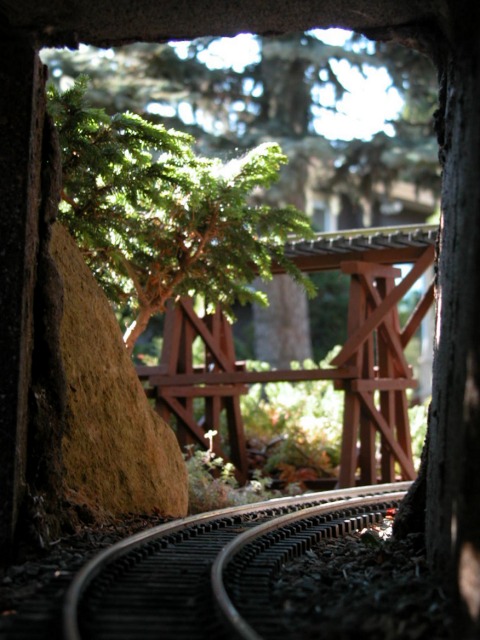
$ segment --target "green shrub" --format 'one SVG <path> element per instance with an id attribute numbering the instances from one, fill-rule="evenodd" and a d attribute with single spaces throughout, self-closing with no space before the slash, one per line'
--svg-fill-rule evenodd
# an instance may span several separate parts
<path id="1" fill-rule="evenodd" d="M 335 390 L 332 381 L 281 382 L 253 385 L 247 395 L 241 398 L 241 407 L 247 441 L 255 453 L 256 465 L 265 473 L 286 482 L 303 482 L 337 475 L 339 466 L 343 427 L 344 392 Z M 414 464 L 418 468 L 426 430 L 428 402 L 410 407 L 409 414 Z M 313 361 L 307 361 L 302 364 L 292 363 L 292 369 L 309 369 L 318 367 Z M 248 368 L 252 370 L 268 370 L 268 364 L 249 361 Z M 338 351 L 337 346 L 319 366 L 325 368 Z"/>
<path id="2" fill-rule="evenodd" d="M 188 452 L 185 456 L 189 479 L 189 513 L 194 514 L 233 506 L 257 502 L 280 496 L 279 492 L 270 490 L 271 479 L 262 477 L 260 473 L 255 473 L 252 479 L 241 488 L 236 480 L 234 466 L 230 463 L 225 463 L 223 459 L 214 455 L 211 450 L 204 451 L 188 446 Z"/>
<path id="3" fill-rule="evenodd" d="M 263 468 L 264 472 L 285 481 L 299 481 L 334 476 L 339 462 L 343 417 L 343 392 L 335 391 L 330 380 L 319 381 L 285 382 L 252 385 L 248 395 L 241 398 L 241 407 L 247 441 L 263 456 Z M 303 363 L 292 363 L 292 369 L 310 369 L 317 368 L 317 364 L 310 360 Z M 263 370 L 268 369 L 268 365 L 256 362 L 248 362 L 248 369 Z M 328 367 L 327 363 L 339 349 L 327 355 L 327 360 L 320 363 L 320 367 Z"/>

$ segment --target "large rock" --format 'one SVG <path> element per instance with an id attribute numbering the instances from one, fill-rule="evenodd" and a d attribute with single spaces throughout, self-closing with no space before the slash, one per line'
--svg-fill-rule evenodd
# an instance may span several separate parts
<path id="1" fill-rule="evenodd" d="M 146 513 L 157 511 L 170 516 L 186 515 L 188 498 L 186 468 L 175 436 L 171 429 L 150 407 L 123 343 L 120 330 L 106 297 L 95 281 L 73 240 L 59 223 L 55 223 L 52 236 L 51 250 L 64 283 L 64 313 L 61 326 L 61 347 L 67 381 L 67 426 L 63 442 L 63 452 L 67 493 L 70 500 L 86 506 L 94 512 L 117 515 L 129 512 Z"/>

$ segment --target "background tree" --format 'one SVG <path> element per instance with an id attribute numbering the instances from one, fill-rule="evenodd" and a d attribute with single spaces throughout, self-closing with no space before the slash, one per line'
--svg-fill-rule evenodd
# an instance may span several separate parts
<path id="1" fill-rule="evenodd" d="M 44 53 L 54 81 L 66 83 L 83 71 L 92 77 L 89 99 L 111 112 L 127 108 L 155 122 L 160 121 L 196 135 L 198 149 L 206 155 L 230 158 L 235 149 L 246 150 L 266 140 L 277 140 L 289 157 L 289 164 L 281 170 L 280 179 L 268 195 L 270 204 L 290 203 L 302 210 L 307 210 L 307 194 L 319 189 L 325 197 L 334 194 L 341 204 L 338 226 L 347 227 L 378 224 L 380 207 L 393 182 L 400 179 L 438 192 L 439 174 L 432 116 L 436 103 L 436 74 L 429 58 L 408 49 L 383 43 L 373 43 L 353 33 L 343 47 L 325 44 L 318 31 L 268 38 L 243 36 L 243 49 L 253 47 L 254 52 L 245 64 L 238 58 L 228 65 L 215 57 L 218 38 L 202 38 L 189 43 L 155 44 L 138 44 L 106 51 L 83 47 L 78 52 L 52 51 Z M 342 107 L 338 101 L 348 95 L 344 75 L 345 66 L 366 75 L 371 68 L 386 68 L 392 79 L 392 86 L 404 99 L 405 107 L 397 119 L 369 140 L 332 140 L 333 133 L 319 134 L 319 124 L 329 115 Z M 256 355 L 279 365 L 311 354 L 308 308 L 303 292 L 282 275 L 278 285 L 269 283 L 270 309 L 255 308 L 256 330 L 260 337 Z M 310 315 L 321 316 L 321 297 L 310 303 Z M 336 322 L 338 332 L 332 337 L 335 344 L 341 341 L 344 330 L 343 322 Z M 278 345 L 295 345 L 293 351 L 278 353 Z M 334 345 L 325 343 L 320 349 L 323 355 Z M 280 317 L 276 309 L 283 307 L 284 311 Z M 287 310 L 282 300 L 290 301 Z"/>

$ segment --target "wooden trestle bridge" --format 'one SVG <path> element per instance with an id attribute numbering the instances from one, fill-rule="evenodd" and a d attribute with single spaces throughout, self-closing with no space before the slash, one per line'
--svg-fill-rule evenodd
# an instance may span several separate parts
<path id="1" fill-rule="evenodd" d="M 404 355 L 405 349 L 435 298 L 432 280 L 405 325 L 400 326 L 397 304 L 434 262 L 437 226 L 412 227 L 382 228 L 318 235 L 315 240 L 290 243 L 285 252 L 304 273 L 339 269 L 350 276 L 350 290 L 347 339 L 327 369 L 246 371 L 244 363 L 236 360 L 231 326 L 219 309 L 212 315 L 201 318 L 196 314 L 191 299 L 183 299 L 166 312 L 162 352 L 159 366 L 141 366 L 136 369 L 159 414 L 168 421 L 171 415 L 176 416 L 178 440 L 182 446 L 194 442 L 206 447 L 205 431 L 220 427 L 221 412 L 225 412 L 228 429 L 230 456 L 225 455 L 215 438 L 212 451 L 235 464 L 238 478 L 243 481 L 247 478 L 247 458 L 239 395 L 246 393 L 250 384 L 278 381 L 333 380 L 336 388 L 345 391 L 342 443 L 338 486 L 344 487 L 354 486 L 358 480 L 363 485 L 395 481 L 397 462 L 403 480 L 413 480 L 416 474 L 413 463 L 406 391 L 418 385 Z M 205 344 L 205 360 L 201 366 L 193 364 L 192 346 L 198 336 Z M 199 423 L 194 416 L 194 398 L 204 399 L 204 417 Z M 402 271 L 395 265 L 412 263 L 412 269 L 402 278 Z M 376 444 L 377 432 L 380 436 L 381 462 L 378 470 Z"/>

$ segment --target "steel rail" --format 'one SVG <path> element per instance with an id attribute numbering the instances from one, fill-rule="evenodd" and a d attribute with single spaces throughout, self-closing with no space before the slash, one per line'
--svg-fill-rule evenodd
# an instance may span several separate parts
<path id="1" fill-rule="evenodd" d="M 385 502 L 399 501 L 405 496 L 406 490 L 384 494 L 386 493 L 381 493 L 370 496 L 330 502 L 278 517 L 269 522 L 262 524 L 238 536 L 230 543 L 226 545 L 217 557 L 211 569 L 212 588 L 216 604 L 225 621 L 237 637 L 243 640 L 263 640 L 262 636 L 258 634 L 242 616 L 230 597 L 226 588 L 224 580 L 224 575 L 228 565 L 237 554 L 245 547 L 265 535 L 295 522 L 312 517 L 324 515 L 336 510 L 343 511 Z"/>
<path id="2" fill-rule="evenodd" d="M 378 236 L 396 237 L 402 235 L 409 235 L 415 238 L 419 236 L 435 236 L 438 231 L 438 224 L 408 224 L 404 225 L 372 227 L 352 229 L 345 229 L 327 232 L 316 232 L 313 242 L 320 240 L 348 240 L 354 238 L 374 238 Z M 297 240 L 287 239 L 287 245 L 292 245 L 310 242 L 313 241 Z"/>
<path id="3" fill-rule="evenodd" d="M 340 503 L 345 507 L 353 505 L 353 499 L 362 497 L 366 500 L 372 501 L 373 496 L 380 498 L 391 493 L 392 487 L 405 494 L 412 482 L 400 482 L 313 493 L 290 497 L 278 498 L 256 503 L 207 512 L 203 514 L 191 516 L 160 525 L 136 534 L 121 541 L 102 551 L 89 561 L 75 576 L 64 597 L 62 611 L 62 630 L 64 640 L 84 640 L 79 625 L 79 602 L 93 580 L 106 568 L 110 566 L 129 552 L 142 545 L 178 533 L 185 532 L 196 527 L 237 516 L 246 516 L 272 510 L 301 508 L 304 505 L 311 505 L 301 511 L 302 515 L 295 511 L 297 519 L 305 514 L 311 508 L 316 509 L 323 505 L 327 511 L 337 508 Z M 317 506 L 310 506 L 317 501 Z M 254 530 L 262 525 L 257 525 Z"/>

